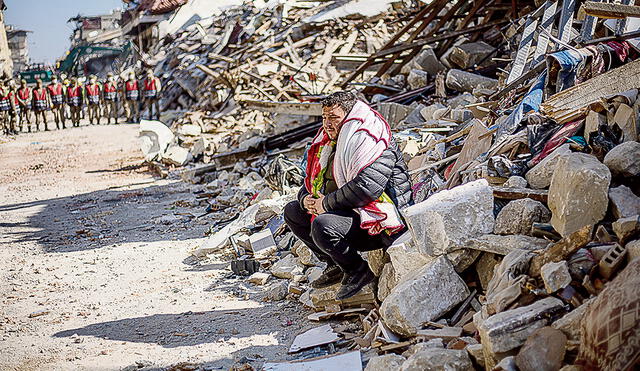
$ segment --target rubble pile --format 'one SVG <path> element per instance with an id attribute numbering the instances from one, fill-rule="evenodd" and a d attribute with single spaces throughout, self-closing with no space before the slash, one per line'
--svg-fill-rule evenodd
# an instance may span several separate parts
<path id="1" fill-rule="evenodd" d="M 166 106 L 199 107 L 176 121 L 173 127 L 181 138 L 199 132 L 211 135 L 204 165 L 185 171 L 185 179 L 206 184 L 201 196 L 209 201 L 208 211 L 220 215 L 206 243 L 193 253 L 201 259 L 212 253 L 228 255 L 232 272 L 264 288 L 264 300 L 298 300 L 311 310 L 310 321 L 345 320 L 344 324 L 323 331 L 317 342 L 307 341 L 306 348 L 325 349 L 323 355 L 335 353 L 337 338 L 341 357 L 351 357 L 349 350 L 360 350 L 368 364 L 366 370 L 481 369 L 497 370 L 570 369 L 573 364 L 619 369 L 625 353 L 615 348 L 593 351 L 604 342 L 601 327 L 611 316 L 618 339 L 639 333 L 636 312 L 623 327 L 619 313 L 626 299 L 635 307 L 639 299 L 633 274 L 640 266 L 640 146 L 637 127 L 640 120 L 638 33 L 624 18 L 629 6 L 613 3 L 615 13 L 592 3 L 524 1 L 512 8 L 510 2 L 433 1 L 419 7 L 380 13 L 377 18 L 347 17 L 327 20 L 314 8 L 238 8 L 177 34 L 155 68 L 163 71 L 177 97 Z M 293 199 L 304 177 L 300 142 L 319 127 L 310 124 L 318 103 L 297 103 L 298 122 L 277 111 L 299 99 L 311 100 L 356 80 L 362 96 L 389 121 L 412 174 L 415 204 L 402 211 L 409 230 L 385 251 L 372 251 L 364 254 L 378 280 L 344 302 L 334 299 L 339 286 L 311 290 L 308 285 L 325 267 L 287 228 L 281 215 L 285 204 Z M 273 82 L 306 66 L 325 83 L 323 89 L 302 93 L 311 80 L 285 87 Z M 347 74 L 335 67 L 350 59 L 339 56 L 367 51 Z M 254 138 L 261 143 L 262 155 L 245 151 Z M 386 27 L 388 35 L 363 39 L 364 35 Z M 304 17 L 323 19 L 319 24 L 304 22 Z M 609 300 L 622 290 L 624 299 Z M 391 27 L 387 19 L 403 19 Z"/>

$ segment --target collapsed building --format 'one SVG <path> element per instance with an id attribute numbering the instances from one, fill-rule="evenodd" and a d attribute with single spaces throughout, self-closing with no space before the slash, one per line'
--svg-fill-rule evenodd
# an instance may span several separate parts
<path id="1" fill-rule="evenodd" d="M 640 145 L 638 141 L 640 70 L 638 55 L 640 7 L 624 3 L 559 1 L 388 1 L 356 2 L 247 2 L 182 26 L 146 52 L 145 61 L 164 82 L 162 122 L 142 121 L 140 141 L 148 166 L 162 176 L 180 175 L 185 180 L 205 185 L 197 199 L 217 219 L 206 242 L 192 253 L 201 260 L 212 254 L 228 256 L 232 272 L 265 289 L 265 300 L 298 300 L 312 311 L 309 321 L 333 321 L 334 327 L 320 326 L 293 342 L 291 354 L 312 348 L 324 356 L 297 362 L 338 362 L 346 369 L 388 370 L 461 369 L 531 370 L 536 369 L 628 369 L 638 362 L 639 327 L 637 278 L 640 267 Z M 320 127 L 318 99 L 338 89 L 352 89 L 387 118 L 411 171 L 415 204 L 402 211 L 410 230 L 391 247 L 364 254 L 378 280 L 345 302 L 334 300 L 338 286 L 312 290 L 306 285 L 322 272 L 322 263 L 285 227 L 281 209 L 294 198 L 303 178 L 305 145 Z M 287 363 L 268 363 L 267 369 L 278 369 Z"/>

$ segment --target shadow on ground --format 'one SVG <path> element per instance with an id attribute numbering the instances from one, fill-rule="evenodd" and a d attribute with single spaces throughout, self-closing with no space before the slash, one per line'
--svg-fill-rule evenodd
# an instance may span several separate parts
<path id="1" fill-rule="evenodd" d="M 136 242 L 150 242 L 168 240 L 184 240 L 204 237 L 205 232 L 212 221 L 209 216 L 199 219 L 205 211 L 206 201 L 199 202 L 186 184 L 178 182 L 161 185 L 154 185 L 133 189 L 112 188 L 79 195 L 0 206 L 0 244 L 36 241 L 47 252 L 66 252 L 99 248 L 109 245 Z M 19 211 L 28 216 L 26 221 L 11 221 L 9 213 L 14 215 Z"/>

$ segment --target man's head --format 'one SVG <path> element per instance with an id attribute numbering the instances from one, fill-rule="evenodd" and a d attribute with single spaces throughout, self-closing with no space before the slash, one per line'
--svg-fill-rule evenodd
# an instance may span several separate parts
<path id="1" fill-rule="evenodd" d="M 54 83 L 54 84 L 58 82 L 58 80 L 57 76 L 53 75 L 52 78 L 52 83 Z"/>
<path id="2" fill-rule="evenodd" d="M 43 84 L 42 80 L 41 79 L 37 79 L 36 82 L 38 89 L 41 89 Z"/>
<path id="3" fill-rule="evenodd" d="M 90 82 L 93 84 L 97 83 L 97 77 L 95 75 L 91 75 L 90 78 Z"/>
<path id="4" fill-rule="evenodd" d="M 114 81 L 114 74 L 110 72 L 107 75 L 107 81 L 112 82 Z"/>
<path id="5" fill-rule="evenodd" d="M 154 77 L 153 76 L 153 70 L 149 68 L 149 69 L 146 70 L 146 74 L 148 78 Z"/>
<path id="6" fill-rule="evenodd" d="M 128 77 L 129 79 L 129 81 L 134 81 L 136 77 L 134 72 L 130 72 Z"/>
<path id="7" fill-rule="evenodd" d="M 22 79 L 20 82 L 22 88 L 25 88 L 27 85 L 27 83 L 25 79 Z"/>
<path id="8" fill-rule="evenodd" d="M 322 107 L 323 127 L 326 134 L 333 140 L 337 139 L 341 127 L 344 119 L 349 113 L 357 101 L 356 95 L 350 92 L 340 91 L 342 92 L 336 92 L 321 100 Z"/>

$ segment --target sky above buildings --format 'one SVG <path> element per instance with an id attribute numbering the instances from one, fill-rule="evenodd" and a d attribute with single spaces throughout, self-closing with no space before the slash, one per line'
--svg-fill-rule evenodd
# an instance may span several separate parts
<path id="1" fill-rule="evenodd" d="M 41 62 L 52 63 L 64 54 L 69 46 L 69 37 L 74 27 L 73 23 L 67 23 L 68 19 L 78 15 L 95 15 L 109 13 L 116 8 L 123 8 L 122 0 L 4 0 L 7 7 L 5 14 L 5 22 L 18 28 L 33 31 L 28 35 L 29 53 L 32 62 L 37 63 Z"/>

